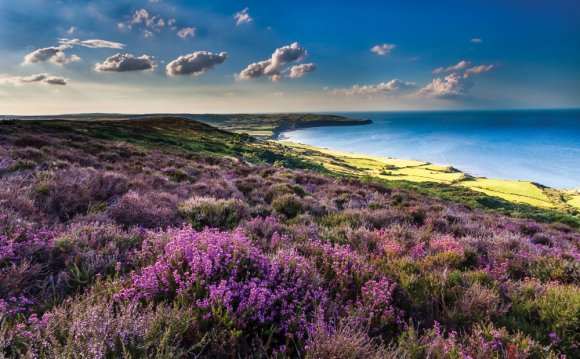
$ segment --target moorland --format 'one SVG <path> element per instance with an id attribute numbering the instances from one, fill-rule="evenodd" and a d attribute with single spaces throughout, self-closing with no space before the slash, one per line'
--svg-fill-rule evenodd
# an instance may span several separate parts
<path id="1" fill-rule="evenodd" d="M 523 194 L 520 186 L 469 177 L 455 169 L 391 159 L 369 158 L 256 137 L 276 136 L 278 129 L 299 128 L 289 122 L 280 127 L 260 120 L 263 126 L 218 127 L 179 117 L 145 118 L 0 122 L 0 351 L 6 357 L 79 357 L 102 358 L 170 357 L 441 358 L 548 358 L 580 356 L 580 221 L 573 193 L 562 193 L 523 181 Z"/>

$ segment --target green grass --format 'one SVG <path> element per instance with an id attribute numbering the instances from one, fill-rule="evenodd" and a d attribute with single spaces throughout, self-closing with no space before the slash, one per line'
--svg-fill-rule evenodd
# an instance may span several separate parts
<path id="1" fill-rule="evenodd" d="M 374 181 L 379 181 L 393 187 L 404 187 L 429 195 L 460 203 L 464 203 L 474 207 L 488 209 L 516 217 L 530 218 L 544 222 L 560 222 L 580 228 L 579 204 L 580 196 L 577 192 L 569 193 L 562 190 L 546 188 L 532 182 L 481 178 L 475 178 L 450 167 L 440 166 L 418 161 L 371 156 L 336 151 L 285 141 L 277 141 L 285 146 L 292 148 L 297 153 L 333 172 L 341 175 L 362 177 Z"/>

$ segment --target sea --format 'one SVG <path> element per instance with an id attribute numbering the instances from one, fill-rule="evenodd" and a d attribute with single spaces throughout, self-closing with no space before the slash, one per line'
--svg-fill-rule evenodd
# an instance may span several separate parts
<path id="1" fill-rule="evenodd" d="M 503 179 L 532 181 L 548 187 L 564 189 L 580 188 L 580 110 L 516 110 L 510 111 L 387 112 L 339 113 L 335 114 L 351 118 L 371 119 L 374 124 L 355 126 L 310 128 L 282 133 L 281 137 L 290 141 L 342 151 L 396 158 L 417 160 L 443 165 L 449 165 L 474 176 Z"/>

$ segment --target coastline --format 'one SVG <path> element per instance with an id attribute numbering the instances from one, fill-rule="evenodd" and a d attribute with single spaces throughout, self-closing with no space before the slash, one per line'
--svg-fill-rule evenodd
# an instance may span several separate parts
<path id="1" fill-rule="evenodd" d="M 451 166 L 444 166 L 417 160 L 411 160 L 340 151 L 295 142 L 285 139 L 282 133 L 280 139 L 273 141 L 289 148 L 332 171 L 345 175 L 364 176 L 369 176 L 389 181 L 406 181 L 418 183 L 424 183 L 429 182 L 466 188 L 517 203 L 522 203 L 544 208 L 555 209 L 559 208 L 580 209 L 580 189 L 561 189 L 551 188 L 528 180 L 508 180 L 483 177 L 476 177 Z"/>
<path id="2" fill-rule="evenodd" d="M 335 119 L 310 121 L 306 123 L 292 122 L 281 124 L 276 127 L 272 130 L 272 136 L 268 139 L 275 140 L 280 140 L 284 139 L 283 133 L 286 132 L 310 128 L 321 127 L 332 127 L 355 126 L 373 124 L 373 121 L 369 119 L 353 119 L 345 118 L 339 121 Z"/>

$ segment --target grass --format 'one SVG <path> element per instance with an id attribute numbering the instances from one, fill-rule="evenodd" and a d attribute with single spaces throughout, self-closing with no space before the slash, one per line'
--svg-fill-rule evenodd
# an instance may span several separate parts
<path id="1" fill-rule="evenodd" d="M 338 151 L 285 141 L 276 141 L 284 146 L 291 148 L 298 154 L 334 173 L 347 176 L 365 177 L 370 180 L 384 181 L 394 187 L 401 186 L 414 189 L 423 193 L 454 201 L 492 210 L 518 217 L 526 217 L 546 222 L 559 221 L 576 226 L 580 226 L 580 219 L 578 215 L 580 207 L 580 195 L 575 191 L 569 191 L 547 188 L 529 181 L 502 180 L 498 179 L 476 178 L 452 168 L 419 161 L 363 155 Z"/>
<path id="2" fill-rule="evenodd" d="M 441 166 L 419 161 L 388 158 L 349 153 L 337 151 L 284 141 L 280 141 L 284 145 L 293 148 L 301 154 L 321 163 L 325 168 L 345 174 L 370 176 L 388 180 L 401 180 L 413 182 L 427 182 L 456 185 L 514 202 L 527 204 L 544 208 L 562 208 L 576 204 L 574 200 L 568 202 L 549 197 L 542 187 L 532 182 L 481 178 L 474 178 L 451 167 Z"/>

